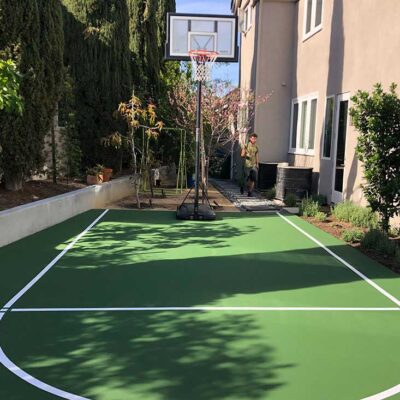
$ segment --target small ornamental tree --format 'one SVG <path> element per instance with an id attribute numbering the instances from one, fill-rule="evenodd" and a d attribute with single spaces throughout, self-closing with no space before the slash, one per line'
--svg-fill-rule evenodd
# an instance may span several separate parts
<path id="1" fill-rule="evenodd" d="M 363 186 L 363 191 L 372 209 L 381 215 L 381 228 L 388 233 L 390 218 L 400 213 L 400 99 L 396 91 L 396 86 L 393 82 L 388 93 L 383 91 L 382 85 L 378 83 L 374 87 L 373 92 L 359 91 L 352 99 L 355 105 L 349 110 L 354 126 L 360 133 L 356 150 L 359 159 L 363 162 L 365 179 Z"/>
<path id="2" fill-rule="evenodd" d="M 150 138 L 157 138 L 165 123 L 157 120 L 156 109 L 155 105 L 150 102 L 143 105 L 141 100 L 133 94 L 131 99 L 124 103 L 119 103 L 118 113 L 126 122 L 128 126 L 127 135 L 122 135 L 117 131 L 102 139 L 102 145 L 109 146 L 116 148 L 120 148 L 124 142 L 128 144 L 131 155 L 132 182 L 134 187 L 137 206 L 140 209 L 140 202 L 139 193 L 142 180 L 143 177 L 150 179 L 149 174 L 146 175 L 149 164 L 149 146 Z M 139 129 L 142 129 L 143 134 L 141 146 L 138 146 L 136 135 Z M 140 156 L 140 165 L 138 165 L 138 153 Z"/>
<path id="3" fill-rule="evenodd" d="M 0 111 L 3 110 L 7 112 L 16 112 L 22 115 L 23 103 L 22 98 L 19 93 L 20 81 L 20 75 L 17 70 L 16 66 L 12 60 L 5 61 L 0 59 Z"/>

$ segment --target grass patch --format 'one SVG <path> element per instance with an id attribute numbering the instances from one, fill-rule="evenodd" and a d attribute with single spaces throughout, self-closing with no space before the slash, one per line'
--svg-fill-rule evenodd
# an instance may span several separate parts
<path id="1" fill-rule="evenodd" d="M 301 216 L 310 217 L 315 217 L 319 211 L 319 204 L 311 198 L 304 198 L 301 203 L 299 212 Z"/>
<path id="2" fill-rule="evenodd" d="M 364 236 L 364 232 L 358 229 L 352 229 L 350 230 L 345 230 L 342 234 L 342 239 L 347 242 L 350 243 L 357 243 L 363 240 Z"/>
<path id="3" fill-rule="evenodd" d="M 348 222 L 356 227 L 368 229 L 375 229 L 378 225 L 378 220 L 376 214 L 369 208 L 362 207 L 357 205 L 350 201 L 346 201 L 341 203 L 336 204 L 332 212 L 333 216 L 340 221 L 344 222 Z"/>

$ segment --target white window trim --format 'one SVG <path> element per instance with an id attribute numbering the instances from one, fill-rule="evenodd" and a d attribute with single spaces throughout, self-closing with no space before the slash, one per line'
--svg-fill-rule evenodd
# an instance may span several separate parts
<path id="1" fill-rule="evenodd" d="M 246 35 L 251 29 L 253 25 L 253 8 L 250 2 L 244 9 L 243 12 L 243 34 Z"/>
<path id="2" fill-rule="evenodd" d="M 315 145 L 317 137 L 316 132 L 317 134 L 316 125 L 317 127 L 318 113 L 319 102 L 318 99 L 318 92 L 314 92 L 307 95 L 296 98 L 292 100 L 291 109 L 290 124 L 290 128 L 289 153 L 293 154 L 302 155 L 315 156 Z M 298 111 L 298 118 L 296 138 L 296 144 L 298 145 L 300 142 L 301 125 L 302 105 L 303 101 L 307 101 L 306 129 L 306 135 L 304 138 L 305 148 L 293 148 L 292 145 L 293 123 L 293 114 L 294 104 L 299 104 Z M 314 138 L 314 149 L 308 149 L 310 129 L 311 105 L 311 102 L 316 99 L 317 101 L 316 116 Z"/>
<path id="3" fill-rule="evenodd" d="M 336 100 L 336 96 L 334 95 L 330 95 L 326 97 L 324 111 L 323 129 L 322 134 L 321 158 L 321 159 L 326 160 L 332 160 L 333 140 L 335 126 Z M 326 109 L 327 105 L 329 99 L 333 99 L 334 102 L 333 106 L 332 127 L 331 143 L 330 146 L 331 146 L 330 153 L 330 157 L 324 157 L 325 137 L 326 114 Z"/>
<path id="4" fill-rule="evenodd" d="M 316 10 L 317 0 L 312 0 L 311 26 L 310 32 L 306 33 L 307 23 L 308 6 L 308 2 L 309 1 L 305 0 L 304 8 L 303 29 L 303 42 L 313 36 L 317 33 L 322 30 L 323 23 L 324 19 L 324 0 L 322 0 L 321 21 L 321 22 L 318 26 L 314 26 L 316 17 Z"/>

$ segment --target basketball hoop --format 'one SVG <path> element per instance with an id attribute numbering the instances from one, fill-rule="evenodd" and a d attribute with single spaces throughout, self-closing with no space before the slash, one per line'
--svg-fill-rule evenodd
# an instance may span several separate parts
<path id="1" fill-rule="evenodd" d="M 203 82 L 211 80 L 211 73 L 212 67 L 217 58 L 219 53 L 214 51 L 200 50 L 192 50 L 188 52 L 191 59 L 194 75 L 194 79 L 197 81 Z"/>

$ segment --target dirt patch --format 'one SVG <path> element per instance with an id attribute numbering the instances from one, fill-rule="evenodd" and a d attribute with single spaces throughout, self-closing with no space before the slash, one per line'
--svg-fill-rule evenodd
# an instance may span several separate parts
<path id="1" fill-rule="evenodd" d="M 358 229 L 363 230 L 360 228 L 356 228 L 350 223 L 343 222 L 336 220 L 333 216 L 329 216 L 325 222 L 316 221 L 316 220 L 310 217 L 301 217 L 304 219 L 324 231 L 341 240 L 343 240 L 342 237 L 344 231 L 352 229 Z M 368 250 L 362 247 L 360 243 L 346 243 L 371 258 L 392 270 L 400 275 L 400 267 L 392 257 L 388 257 L 384 256 L 376 251 Z M 393 240 L 400 246 L 400 238 L 390 238 Z"/>
<path id="2" fill-rule="evenodd" d="M 0 187 L 0 210 L 4 210 L 43 199 L 70 192 L 87 186 L 81 182 L 69 182 L 69 183 L 61 181 L 56 184 L 48 180 L 43 181 L 29 181 L 25 183 L 23 189 L 19 191 L 13 192 L 5 190 L 3 187 Z"/>
<path id="3" fill-rule="evenodd" d="M 149 191 L 140 194 L 141 208 L 143 210 L 163 210 L 176 211 L 177 207 L 182 203 L 189 190 L 184 190 L 182 193 L 172 188 L 155 188 L 153 198 Z M 220 211 L 239 212 L 239 210 L 216 189 L 210 184 L 208 192 L 208 196 L 211 206 L 213 206 L 216 211 Z M 137 209 L 136 200 L 133 195 L 107 205 L 108 208 L 117 209 Z M 194 189 L 187 198 L 187 202 L 193 202 Z"/>

